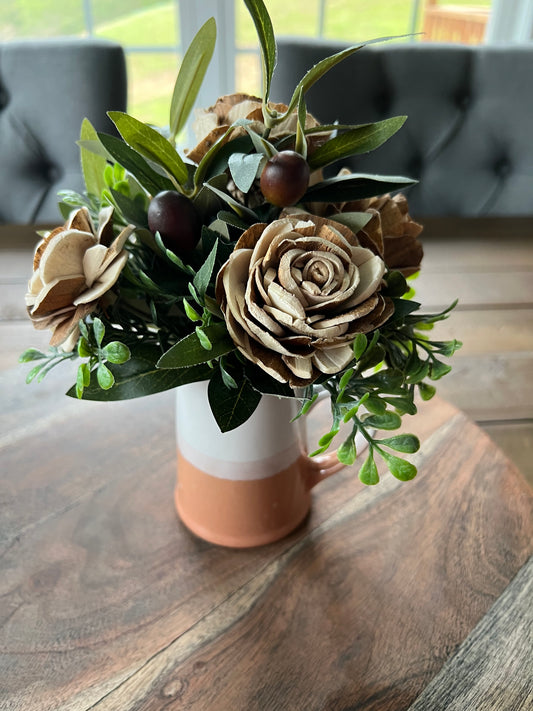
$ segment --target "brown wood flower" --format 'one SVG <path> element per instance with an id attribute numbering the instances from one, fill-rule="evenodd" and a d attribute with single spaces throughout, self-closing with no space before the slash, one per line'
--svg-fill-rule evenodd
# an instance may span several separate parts
<path id="1" fill-rule="evenodd" d="M 72 212 L 66 223 L 47 234 L 37 246 L 34 258 L 34 273 L 29 282 L 26 303 L 29 315 L 36 329 L 52 329 L 51 346 L 61 346 L 66 353 L 74 348 L 79 336 L 78 321 L 94 311 L 102 296 L 114 285 L 127 261 L 127 253 L 123 246 L 134 228 L 131 224 L 115 238 L 112 223 L 113 207 L 105 208 L 100 211 L 98 229 L 94 228 L 88 210 L 84 207 Z"/>
<path id="2" fill-rule="evenodd" d="M 217 299 L 225 316 L 228 330 L 238 349 L 249 359 L 277 380 L 295 387 L 311 383 L 321 374 L 335 374 L 345 368 L 354 357 L 351 344 L 357 334 L 369 332 L 383 323 L 392 313 L 392 305 L 379 293 L 385 268 L 382 259 L 360 245 L 351 231 L 343 226 L 312 215 L 288 215 L 269 224 L 255 224 L 244 232 L 217 277 Z"/>
<path id="3" fill-rule="evenodd" d="M 187 152 L 188 158 L 198 164 L 203 157 L 215 142 L 219 140 L 233 123 L 239 119 L 246 119 L 253 122 L 249 125 L 253 131 L 261 135 L 265 132 L 265 126 L 263 120 L 262 103 L 261 99 L 247 94 L 237 93 L 220 97 L 210 108 L 197 110 L 192 127 L 198 143 L 193 149 Z M 295 133 L 298 119 L 296 110 L 285 119 L 274 127 L 269 134 L 269 140 L 273 141 Z M 311 155 L 314 148 L 326 141 L 330 134 L 326 132 L 319 132 L 308 137 L 308 150 Z M 312 128 L 321 125 L 311 114 L 306 114 L 306 128 Z M 281 114 L 287 110 L 287 105 L 280 103 L 269 103 L 269 107 L 277 111 Z M 226 140 L 232 140 L 244 134 L 245 130 L 241 127 L 237 127 Z"/>

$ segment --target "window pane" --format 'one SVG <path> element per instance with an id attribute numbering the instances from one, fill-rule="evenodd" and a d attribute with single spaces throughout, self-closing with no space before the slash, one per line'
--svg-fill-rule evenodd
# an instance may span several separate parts
<path id="1" fill-rule="evenodd" d="M 175 53 L 127 53 L 127 64 L 129 88 L 128 105 L 128 112 L 139 120 L 159 126 L 164 126 L 168 125 L 171 98 L 180 60 Z"/>
<path id="2" fill-rule="evenodd" d="M 178 42 L 177 23 L 177 14 L 174 2 L 161 3 L 156 0 L 121 0 L 110 3 L 106 0 L 93 0 L 93 15 L 94 31 L 96 35 L 120 42 L 124 47 L 144 45 L 151 46 L 177 46 Z"/>
<path id="3" fill-rule="evenodd" d="M 59 3 L 55 0 L 27 0 L 16 2 L 12 0 L 1 0 L 0 5 L 0 40 L 3 41 L 17 38 L 34 37 L 47 37 L 63 35 L 80 35 L 84 33 L 84 19 L 82 3 L 78 0 L 63 0 Z"/>

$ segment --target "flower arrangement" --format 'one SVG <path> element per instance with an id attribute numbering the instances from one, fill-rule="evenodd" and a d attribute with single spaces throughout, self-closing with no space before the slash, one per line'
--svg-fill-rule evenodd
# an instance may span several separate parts
<path id="1" fill-rule="evenodd" d="M 298 399 L 302 416 L 324 388 L 330 395 L 332 423 L 313 454 L 325 452 L 345 422 L 352 429 L 336 451 L 341 463 L 355 463 L 355 435 L 360 431 L 369 447 L 358 477 L 368 485 L 379 481 L 374 456 L 379 453 L 394 476 L 406 481 L 416 475 L 416 466 L 392 452 L 414 453 L 420 444 L 410 433 L 379 438 L 379 432 L 397 430 L 404 415 L 416 413 L 415 394 L 427 400 L 436 392 L 433 384 L 451 369 L 441 358 L 452 355 L 461 343 L 430 340 L 427 332 L 454 307 L 437 314 L 422 314 L 407 280 L 421 268 L 422 248 L 417 238 L 423 227 L 410 218 L 406 198 L 398 191 L 413 183 L 409 178 L 354 174 L 345 170 L 326 178 L 323 170 L 347 157 L 376 149 L 402 126 L 405 116 L 365 125 L 321 125 L 306 111 L 305 94 L 328 70 L 363 46 L 353 46 L 314 65 L 300 81 L 288 105 L 270 102 L 269 92 L 276 59 L 276 43 L 269 15 L 262 0 L 244 0 L 255 24 L 261 48 L 264 92 L 261 98 L 238 94 L 222 97 L 195 118 L 199 145 L 181 155 L 175 141 L 185 126 L 213 52 L 217 29 L 212 18 L 201 28 L 184 56 L 171 101 L 168 135 L 122 112 L 109 113 L 121 137 L 97 133 L 86 119 L 82 124 L 80 146 L 86 193 L 63 192 L 59 196 L 65 224 L 43 235 L 36 251 L 26 302 L 34 327 L 53 331 L 48 354 L 31 348 L 20 357 L 23 362 L 38 361 L 26 379 L 40 379 L 57 363 L 79 358 L 76 383 L 67 394 L 87 399 L 116 400 L 142 396 L 208 379 L 208 397 L 214 417 L 223 432 L 245 423 L 265 394 Z"/>

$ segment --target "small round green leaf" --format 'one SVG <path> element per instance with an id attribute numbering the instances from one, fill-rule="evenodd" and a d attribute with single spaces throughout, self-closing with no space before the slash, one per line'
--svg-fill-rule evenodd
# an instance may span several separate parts
<path id="1" fill-rule="evenodd" d="M 113 341 L 105 346 L 102 352 L 106 359 L 112 363 L 116 364 L 120 364 L 124 363 L 130 359 L 131 355 L 130 349 L 124 344 L 118 341 Z"/>
<path id="2" fill-rule="evenodd" d="M 361 482 L 366 485 L 376 485 L 379 481 L 379 476 L 376 465 L 373 458 L 373 452 L 371 451 L 363 464 L 359 472 L 358 476 Z"/>
<path id="3" fill-rule="evenodd" d="M 104 363 L 100 363 L 97 369 L 97 380 L 99 385 L 101 389 L 106 390 L 110 389 L 114 384 L 115 380 L 112 373 Z"/>

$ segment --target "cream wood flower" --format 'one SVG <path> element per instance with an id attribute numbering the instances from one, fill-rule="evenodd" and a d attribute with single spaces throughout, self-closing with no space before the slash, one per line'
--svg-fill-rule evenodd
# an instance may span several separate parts
<path id="1" fill-rule="evenodd" d="M 321 374 L 335 374 L 347 366 L 353 358 L 351 343 L 357 334 L 371 331 L 383 323 L 392 313 L 392 304 L 379 294 L 385 267 L 381 258 L 359 245 L 353 233 L 342 225 L 312 215 L 303 214 L 284 217 L 269 224 L 256 224 L 243 233 L 230 257 L 217 276 L 217 299 L 225 316 L 228 330 L 238 349 L 250 360 L 255 363 L 277 380 L 298 387 L 311 383 Z"/>
<path id="2" fill-rule="evenodd" d="M 34 258 L 34 273 L 29 282 L 26 303 L 29 315 L 36 329 L 52 329 L 51 346 L 61 346 L 66 353 L 74 348 L 79 336 L 78 322 L 95 309 L 101 297 L 114 285 L 127 261 L 127 253 L 124 249 L 125 243 L 134 228 L 131 224 L 115 238 L 112 223 L 113 207 L 105 208 L 100 211 L 98 229 L 94 229 L 88 210 L 84 207 L 72 212 L 66 223 L 47 234 L 37 246 Z"/>
<path id="3" fill-rule="evenodd" d="M 262 104 L 261 99 L 245 94 L 237 93 L 220 97 L 212 107 L 196 110 L 192 128 L 198 143 L 196 147 L 187 152 L 187 156 L 195 163 L 199 163 L 202 158 L 213 144 L 222 137 L 232 123 L 240 119 L 252 120 L 251 129 L 259 134 L 263 134 L 265 127 L 263 121 Z M 273 141 L 296 132 L 297 122 L 297 112 L 295 111 L 274 127 L 269 134 L 269 140 Z M 308 150 L 311 155 L 313 149 L 324 143 L 329 137 L 329 132 L 321 132 L 311 135 L 308 139 Z M 306 129 L 321 125 L 311 114 L 306 114 Z M 269 107 L 283 114 L 289 108 L 284 104 L 270 102 Z M 246 133 L 244 128 L 236 128 L 227 139 L 232 140 Z"/>

